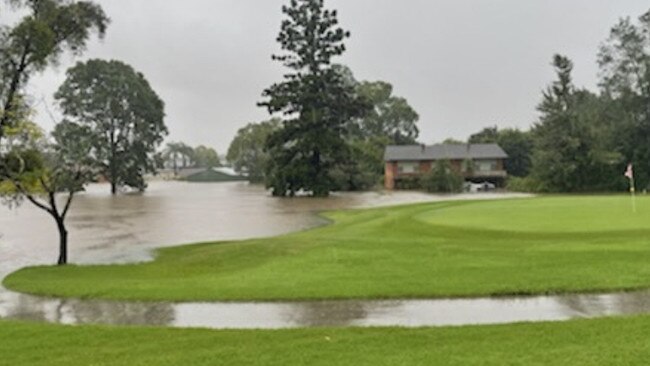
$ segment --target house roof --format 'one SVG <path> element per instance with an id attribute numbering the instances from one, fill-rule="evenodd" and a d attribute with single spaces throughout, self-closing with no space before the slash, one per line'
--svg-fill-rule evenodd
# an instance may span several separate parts
<path id="1" fill-rule="evenodd" d="M 509 157 L 500 146 L 496 144 L 438 144 L 430 146 L 418 145 L 396 146 L 387 146 L 385 153 L 385 161 L 411 161 L 434 160 L 454 160 L 477 159 L 505 159 Z"/>
<path id="2" fill-rule="evenodd" d="M 212 171 L 235 177 L 245 177 L 241 174 L 240 174 L 233 169 L 228 167 L 214 167 L 212 168 L 178 168 L 176 171 L 178 177 L 183 178 L 187 178 L 193 175 L 207 172 Z M 166 174 L 175 174 L 174 169 L 169 169 L 160 169 L 158 173 Z"/>

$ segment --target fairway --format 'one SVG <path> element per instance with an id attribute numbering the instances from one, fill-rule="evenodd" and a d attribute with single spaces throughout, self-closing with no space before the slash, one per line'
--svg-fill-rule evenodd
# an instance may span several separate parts
<path id="1" fill-rule="evenodd" d="M 334 223 L 326 227 L 279 237 L 246 241 L 192 245 L 161 250 L 156 261 L 143 264 L 56 268 L 46 267 L 24 269 L 8 277 L 4 283 L 10 289 L 31 293 L 67 297 L 139 300 L 201 301 L 220 300 L 283 300 L 369 298 L 431 298 L 630 290 L 650 287 L 650 198 L 639 196 L 637 215 L 631 212 L 629 197 L 623 196 L 548 197 L 485 202 L 471 201 L 436 203 L 327 213 Z"/>
<path id="2" fill-rule="evenodd" d="M 595 365 L 646 365 L 650 354 L 650 344 L 647 340 L 650 323 L 649 317 L 636 317 L 554 323 L 452 328 L 399 329 L 389 328 L 367 329 L 315 329 L 268 331 L 229 331 L 183 330 L 152 328 L 122 328 L 91 326 L 76 327 L 0 322 L 0 364 L 16 366 L 119 365 L 175 365 L 282 365 L 348 365 L 353 366 L 412 365 L 552 365 L 556 366 Z"/>

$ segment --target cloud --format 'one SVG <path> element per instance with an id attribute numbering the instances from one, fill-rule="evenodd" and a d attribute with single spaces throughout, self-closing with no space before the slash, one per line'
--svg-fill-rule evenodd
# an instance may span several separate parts
<path id="1" fill-rule="evenodd" d="M 360 79 L 385 80 L 394 84 L 396 93 L 407 98 L 421 116 L 422 141 L 440 141 L 447 137 L 463 138 L 487 125 L 515 126 L 525 128 L 534 122 L 541 91 L 553 78 L 550 61 L 554 52 L 566 53 L 576 63 L 575 76 L 577 84 L 595 88 L 597 79 L 596 54 L 599 45 L 607 36 L 609 28 L 622 16 L 637 16 L 648 10 L 647 2 L 639 0 L 617 2 L 605 0 L 492 0 L 425 0 L 328 0 L 326 6 L 338 9 L 342 26 L 352 31 L 347 53 L 340 61 L 349 65 Z M 280 9 L 285 0 L 189 0 L 181 2 L 140 0 L 100 0 L 102 5 L 113 21 L 103 42 L 93 41 L 84 57 L 120 59 L 131 64 L 145 75 L 166 103 L 171 139 L 214 146 L 224 153 L 237 129 L 249 122 L 262 120 L 268 117 L 264 110 L 256 106 L 263 89 L 281 78 L 282 68 L 271 61 L 270 56 L 278 47 L 275 40 L 282 17 Z M 32 80 L 29 91 L 53 105 L 51 95 L 63 80 L 65 69 L 75 62 L 67 57 L 59 67 Z M 40 106 L 38 121 L 48 129 L 54 124 Z"/>

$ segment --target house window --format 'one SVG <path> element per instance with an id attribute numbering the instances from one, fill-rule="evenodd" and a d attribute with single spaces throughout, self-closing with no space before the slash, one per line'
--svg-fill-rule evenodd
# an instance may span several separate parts
<path id="1" fill-rule="evenodd" d="M 418 172 L 419 170 L 419 165 L 421 165 L 417 162 L 399 162 L 398 165 L 398 172 L 401 174 L 413 174 Z"/>
<path id="2" fill-rule="evenodd" d="M 483 172 L 488 172 L 497 171 L 497 165 L 498 165 L 496 160 L 480 160 L 475 162 L 476 171 Z"/>

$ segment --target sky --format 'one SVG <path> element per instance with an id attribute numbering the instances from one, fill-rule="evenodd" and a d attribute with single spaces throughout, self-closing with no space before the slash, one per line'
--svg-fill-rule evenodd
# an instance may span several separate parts
<path id="1" fill-rule="evenodd" d="M 535 107 L 539 103 L 542 91 L 555 77 L 550 63 L 554 53 L 563 53 L 575 61 L 574 78 L 578 86 L 596 89 L 598 80 L 597 53 L 600 44 L 607 39 L 610 28 L 622 17 L 638 17 L 650 8 L 646 0 L 325 0 L 326 7 L 338 10 L 341 26 L 351 31 L 352 36 L 347 42 L 348 51 L 334 62 L 349 65 L 358 80 L 383 80 L 393 84 L 395 94 L 405 98 L 420 115 L 420 142 L 433 143 L 449 138 L 463 139 L 486 126 L 529 128 L 538 117 Z M 276 39 L 283 16 L 280 7 L 289 0 L 98 0 L 112 21 L 104 40 L 92 40 L 82 58 L 63 57 L 59 65 L 32 79 L 27 89 L 37 103 L 36 121 L 49 130 L 61 114 L 51 97 L 65 77 L 65 70 L 77 61 L 92 58 L 124 60 L 143 73 L 166 104 L 166 121 L 170 134 L 167 140 L 212 146 L 224 154 L 237 131 L 246 124 L 269 119 L 269 114 L 257 105 L 265 88 L 282 79 L 283 67 L 271 60 L 271 54 L 279 50 Z"/>

